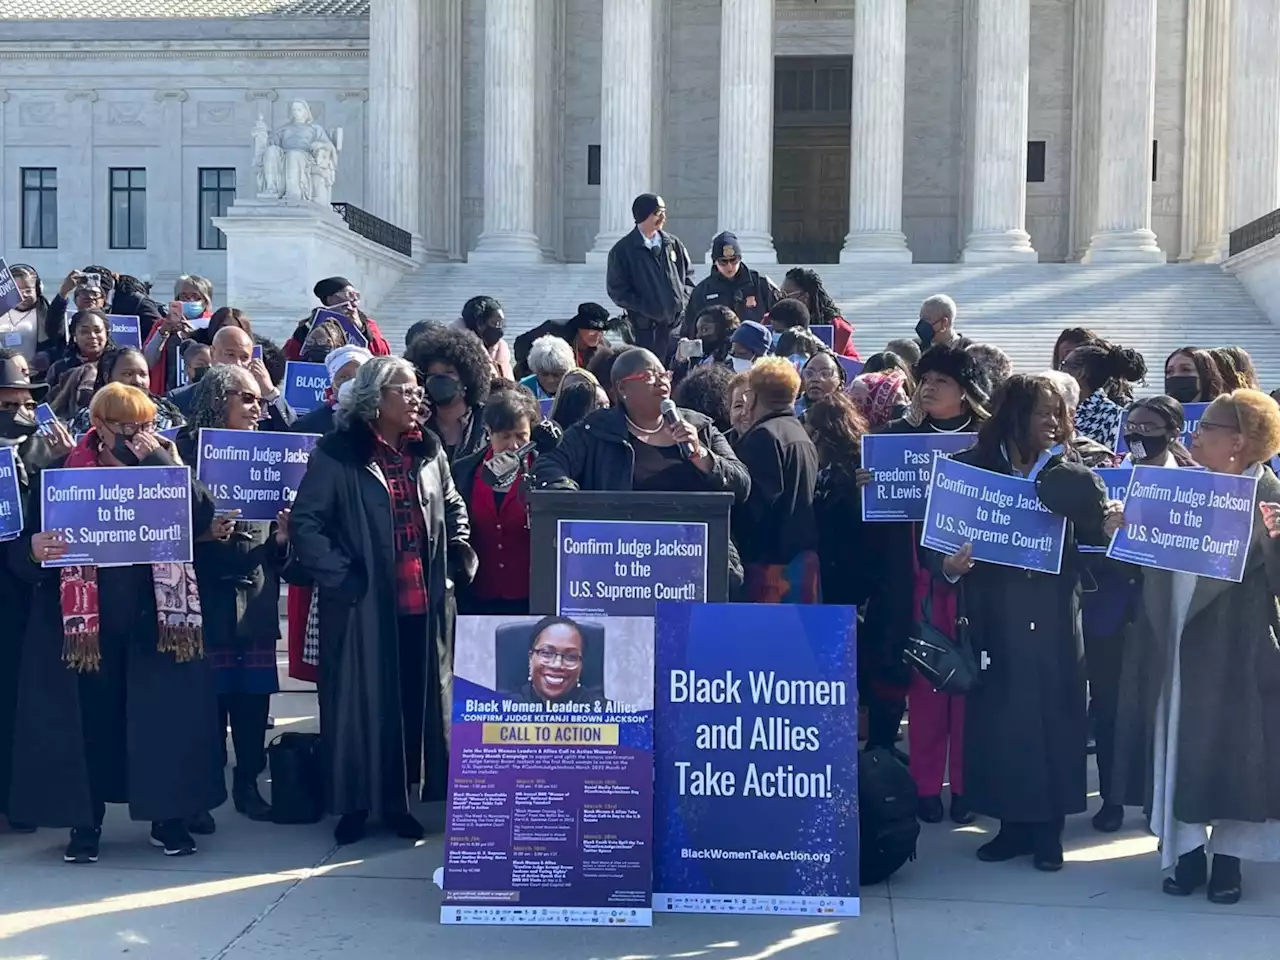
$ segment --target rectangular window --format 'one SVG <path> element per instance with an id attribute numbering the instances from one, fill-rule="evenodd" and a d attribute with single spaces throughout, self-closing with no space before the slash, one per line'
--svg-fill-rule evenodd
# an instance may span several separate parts
<path id="1" fill-rule="evenodd" d="M 109 173 L 110 196 L 109 235 L 111 249 L 146 249 L 146 168 L 110 168 Z"/>
<path id="2" fill-rule="evenodd" d="M 588 162 L 587 179 L 588 185 L 600 185 L 601 181 L 601 146 L 598 144 L 590 144 L 588 147 Z"/>
<path id="3" fill-rule="evenodd" d="M 1046 152 L 1046 141 L 1029 141 L 1027 147 L 1027 172 L 1026 179 L 1028 183 L 1036 183 L 1045 182 Z"/>
<path id="4" fill-rule="evenodd" d="M 212 222 L 212 218 L 226 216 L 229 207 L 235 202 L 236 184 L 236 168 L 200 168 L 198 172 L 199 180 L 199 250 L 226 250 L 226 237 Z"/>
<path id="5" fill-rule="evenodd" d="M 22 191 L 21 196 L 21 246 L 25 248 L 52 249 L 57 247 L 57 168 L 21 168 Z"/>
<path id="6" fill-rule="evenodd" d="M 1158 178 L 1158 141 L 1153 141 L 1152 164 L 1152 182 L 1157 182 Z"/>

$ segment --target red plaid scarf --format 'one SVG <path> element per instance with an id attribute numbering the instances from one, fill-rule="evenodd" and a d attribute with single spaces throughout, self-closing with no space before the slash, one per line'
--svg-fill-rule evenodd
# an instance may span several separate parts
<path id="1" fill-rule="evenodd" d="M 158 626 L 157 651 L 173 654 L 178 663 L 204 657 L 201 608 L 193 565 L 180 563 L 159 563 L 151 565 Z M 60 568 L 60 601 L 64 634 L 63 661 L 79 672 L 98 672 L 101 662 L 99 635 L 99 595 L 96 566 L 68 566 Z M 79 442 L 65 462 L 65 467 L 72 468 L 105 466 L 99 460 L 99 440 L 92 429 Z"/>
<path id="2" fill-rule="evenodd" d="M 429 602 L 422 556 L 425 540 L 425 524 L 412 470 L 413 456 L 403 451 L 410 442 L 421 442 L 422 436 L 418 430 L 402 437 L 399 449 L 392 448 L 375 432 L 373 460 L 381 470 L 391 501 L 397 610 L 400 615 L 427 614 Z"/>

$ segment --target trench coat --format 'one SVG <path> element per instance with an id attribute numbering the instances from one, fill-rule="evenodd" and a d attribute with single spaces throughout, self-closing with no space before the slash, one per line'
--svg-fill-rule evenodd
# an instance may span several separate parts
<path id="1" fill-rule="evenodd" d="M 1038 495 L 1045 506 L 1067 518 L 1061 573 L 1054 575 L 980 562 L 960 580 L 975 655 L 989 659 L 978 686 L 967 695 L 964 750 L 966 803 L 977 813 L 1013 823 L 1045 823 L 1087 809 L 1087 708 L 1080 603 L 1082 565 L 1076 541 L 1099 545 L 1106 542 L 1102 532 L 1106 499 L 1101 481 L 1081 464 L 1051 457 L 1036 478 Z M 1006 475 L 1015 473 L 1002 454 L 975 447 L 954 456 L 958 461 Z M 935 577 L 942 577 L 942 554 L 921 547 L 920 560 Z M 1072 495 L 1061 496 L 1064 486 Z"/>
<path id="2" fill-rule="evenodd" d="M 1181 710 L 1173 804 L 1175 818 L 1196 825 L 1222 819 L 1255 822 L 1280 819 L 1280 639 L 1280 541 L 1268 536 L 1259 510 L 1255 510 L 1249 550 L 1241 583 L 1198 577 L 1179 643 Z M 1117 796 L 1124 804 L 1151 808 L 1153 793 L 1153 747 L 1157 702 L 1172 665 L 1172 573 L 1144 568 L 1142 598 L 1127 638 L 1120 684 L 1115 775 Z M 1257 487 L 1257 501 L 1280 502 L 1280 480 L 1265 467 Z"/>
<path id="3" fill-rule="evenodd" d="M 429 605 L 426 624 L 423 688 L 422 771 L 406 769 L 405 733 L 401 717 L 400 642 L 395 587 L 391 501 L 381 472 L 373 461 L 374 436 L 364 423 L 326 434 L 314 449 L 290 515 L 291 557 L 317 584 L 320 656 L 318 689 L 326 806 L 334 815 L 364 811 L 384 816 L 409 812 L 408 784 L 420 782 L 423 801 L 444 800 L 447 783 L 447 735 L 451 703 L 455 605 L 450 567 L 465 579 L 475 574 L 475 556 L 469 545 L 469 525 L 464 502 L 453 483 L 445 451 L 429 429 L 409 447 L 426 532 L 423 562 Z"/>

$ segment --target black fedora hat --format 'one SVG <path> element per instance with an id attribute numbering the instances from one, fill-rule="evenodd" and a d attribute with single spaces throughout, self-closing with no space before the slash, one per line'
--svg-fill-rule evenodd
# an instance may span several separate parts
<path id="1" fill-rule="evenodd" d="M 0 389 L 26 389 L 36 398 L 42 397 L 49 387 L 47 383 L 32 383 L 26 369 L 18 360 L 11 358 L 0 360 Z"/>

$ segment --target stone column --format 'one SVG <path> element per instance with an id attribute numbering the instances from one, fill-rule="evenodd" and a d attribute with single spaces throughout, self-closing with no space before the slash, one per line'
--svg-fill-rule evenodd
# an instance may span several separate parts
<path id="1" fill-rule="evenodd" d="M 587 262 L 605 262 L 613 244 L 636 226 L 630 212 L 633 200 L 641 193 L 658 191 L 653 178 L 652 156 L 655 29 L 653 0 L 604 0 L 602 45 L 601 146 L 601 187 L 599 195 L 599 230 L 592 249 L 586 255 Z"/>
<path id="2" fill-rule="evenodd" d="M 461 242 L 461 142 L 462 0 L 432 0 L 422 7 L 422 122 L 419 134 L 423 164 L 420 208 L 424 255 L 428 260 L 457 260 L 463 257 Z"/>
<path id="3" fill-rule="evenodd" d="M 1025 229 L 1027 125 L 1029 74 L 1030 14 L 1029 0 L 976 0 L 972 45 L 973 85 L 969 197 L 970 231 L 960 258 L 965 262 L 1035 262 L 1038 258 Z"/>
<path id="4" fill-rule="evenodd" d="M 1226 160 L 1227 138 L 1230 37 L 1230 0 L 1203 0 L 1189 5 L 1187 14 L 1182 219 L 1178 259 L 1182 261 L 1213 261 L 1218 260 L 1225 219 Z"/>
<path id="5" fill-rule="evenodd" d="M 1164 262 L 1166 258 L 1151 229 L 1152 161 L 1157 11 L 1157 0 L 1109 0 L 1103 6 L 1101 49 L 1101 108 L 1098 133 L 1098 183 L 1095 228 L 1085 262 Z"/>
<path id="6" fill-rule="evenodd" d="M 905 100 L 906 0 L 860 0 L 854 7 L 851 109 L 850 225 L 840 262 L 912 262 L 902 229 L 902 204 Z"/>
<path id="7" fill-rule="evenodd" d="M 368 127 L 369 131 L 366 202 L 370 213 L 412 234 L 415 254 L 419 252 L 422 242 L 419 224 L 419 185 L 422 174 L 420 151 L 420 74 L 421 0 L 372 0 L 370 10 Z"/>
<path id="8" fill-rule="evenodd" d="M 484 207 L 483 230 L 468 260 L 477 261 L 523 263 L 542 263 L 541 245 L 536 233 L 537 193 L 535 179 L 537 138 L 536 89 L 537 0 L 488 0 L 485 5 L 484 96 Z"/>
<path id="9" fill-rule="evenodd" d="M 1233 230 L 1280 207 L 1280 0 L 1232 0 L 1230 103 L 1226 231 Z M 1228 245 L 1224 239 L 1223 250 L 1226 256 Z"/>
<path id="10" fill-rule="evenodd" d="M 731 230 L 738 236 L 742 257 L 749 265 L 778 263 L 771 235 L 772 156 L 774 59 L 773 54 L 774 0 L 723 0 L 721 18 L 719 133 L 718 230 Z"/>
<path id="11" fill-rule="evenodd" d="M 1102 5 L 1097 3 L 1077 3 L 1075 7 L 1073 42 L 1073 80 L 1071 109 L 1072 127 L 1068 260 L 1080 261 L 1086 256 L 1096 220 L 1098 167 L 1098 133 L 1101 108 L 1101 67 Z"/>

